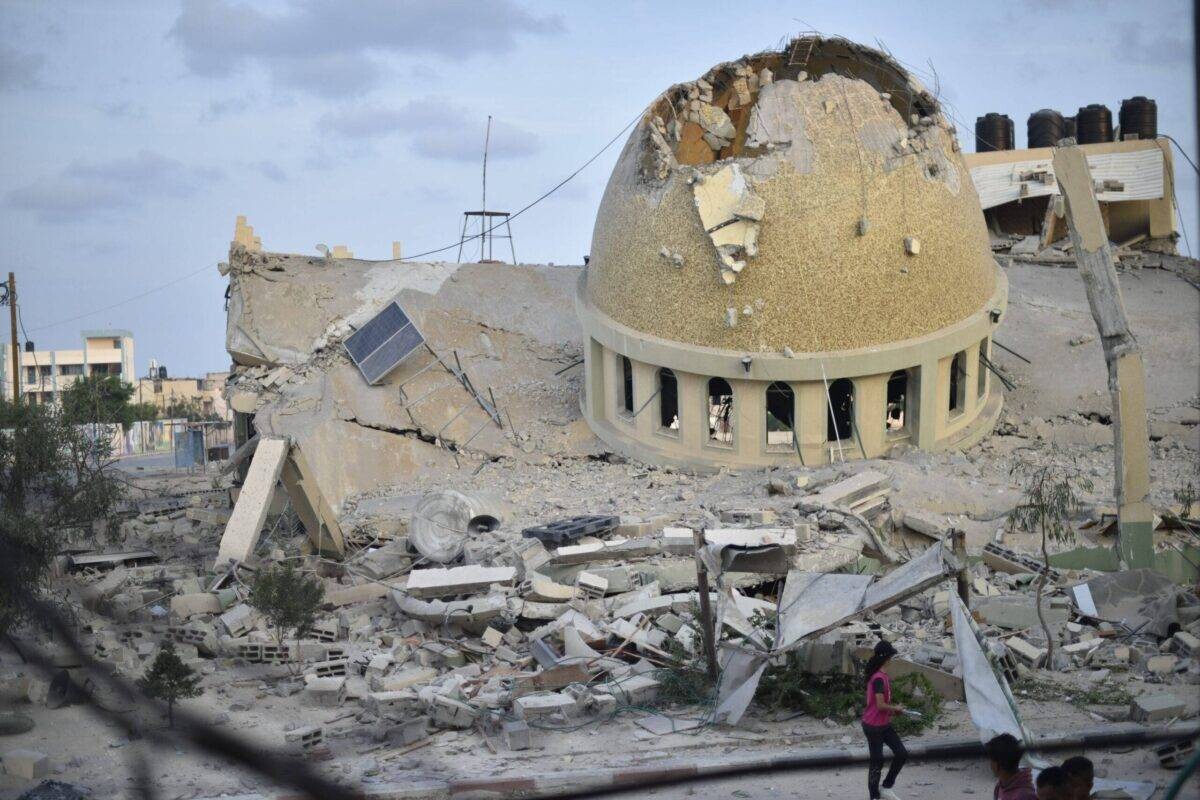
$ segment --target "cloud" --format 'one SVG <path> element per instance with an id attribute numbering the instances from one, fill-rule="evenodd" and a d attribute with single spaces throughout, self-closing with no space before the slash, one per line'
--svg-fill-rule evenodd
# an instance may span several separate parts
<path id="1" fill-rule="evenodd" d="M 1138 22 L 1132 22 L 1120 27 L 1119 35 L 1114 34 L 1111 52 L 1116 60 L 1159 67 L 1172 68 L 1185 65 L 1190 66 L 1193 60 L 1193 43 L 1190 38 L 1166 32 L 1156 31 L 1149 35 L 1142 24 Z"/>
<path id="2" fill-rule="evenodd" d="M 287 181 L 287 175 L 283 169 L 275 162 L 270 160 L 261 160 L 252 164 L 251 167 L 264 177 L 276 183 L 281 183 Z"/>
<path id="3" fill-rule="evenodd" d="M 566 30 L 560 14 L 536 15 L 524 10 L 513 0 L 358 0 L 350 14 L 342 5 L 321 0 L 291 0 L 280 13 L 267 13 L 256 7 L 227 0 L 184 0 L 182 11 L 168 34 L 182 46 L 186 66 L 199 76 L 224 77 L 251 64 L 263 67 L 277 85 L 327 97 L 356 96 L 378 84 L 382 74 L 378 56 L 421 55 L 455 59 L 512 51 L 520 36 L 551 36 Z"/>
<path id="4" fill-rule="evenodd" d="M 400 108 L 363 105 L 324 115 L 318 121 L 319 128 L 352 140 L 365 140 L 397 135 L 408 137 L 413 151 L 430 159 L 475 162 L 482 157 L 486 121 L 477 114 L 437 98 L 410 101 Z M 493 119 L 489 147 L 489 159 L 515 159 L 534 155 L 542 149 L 541 139 L 535 134 L 503 121 Z"/>
<path id="5" fill-rule="evenodd" d="M 99 104 L 96 108 L 106 115 L 115 119 L 124 119 L 141 120 L 147 118 L 147 110 L 145 106 L 129 101 L 116 102 Z"/>
<path id="6" fill-rule="evenodd" d="M 46 58 L 40 54 L 23 52 L 5 43 L 0 43 L 0 91 L 36 88 L 41 84 L 38 74 Z"/>
<path id="7" fill-rule="evenodd" d="M 9 192 L 7 199 L 11 207 L 35 214 L 40 221 L 50 223 L 64 223 L 97 216 L 116 210 L 140 207 L 146 200 L 189 197 L 222 176 L 219 169 L 186 166 L 180 161 L 144 149 L 133 156 L 102 161 L 75 161 L 56 175 Z"/>
<path id="8" fill-rule="evenodd" d="M 245 96 L 225 98 L 211 101 L 200 115 L 200 122 L 211 122 L 229 116 L 244 112 L 254 105 L 257 99 L 254 95 L 245 95 Z"/>

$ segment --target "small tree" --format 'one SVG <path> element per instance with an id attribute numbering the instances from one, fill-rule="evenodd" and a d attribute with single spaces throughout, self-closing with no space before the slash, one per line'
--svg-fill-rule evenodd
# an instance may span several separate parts
<path id="1" fill-rule="evenodd" d="M 1049 541 L 1064 542 L 1073 541 L 1075 536 L 1070 520 L 1081 508 L 1079 493 L 1092 491 L 1091 481 L 1075 472 L 1060 475 L 1050 465 L 1030 468 L 1019 465 L 1014 467 L 1013 472 L 1024 472 L 1028 478 L 1022 501 L 1010 515 L 1008 525 L 1010 531 L 1021 529 L 1039 534 L 1044 570 L 1036 579 L 1036 611 L 1047 642 L 1046 668 L 1053 669 L 1054 641 L 1044 615 L 1043 595 L 1049 569 Z"/>
<path id="2" fill-rule="evenodd" d="M 285 634 L 290 630 L 295 644 L 311 629 L 324 596 L 324 586 L 317 578 L 306 575 L 296 570 L 290 561 L 258 573 L 252 581 L 248 603 L 265 615 L 272 628 L 277 644 L 282 646 Z"/>
<path id="3" fill-rule="evenodd" d="M 168 639 L 161 646 L 153 663 L 139 682 L 142 688 L 149 696 L 166 701 L 168 710 L 168 725 L 173 728 L 173 706 L 177 700 L 197 697 L 204 691 L 199 687 L 200 679 L 191 668 L 186 665 L 176 652 L 174 642 Z"/>
<path id="4" fill-rule="evenodd" d="M 78 379 L 60 394 L 62 413 L 68 421 L 77 424 L 93 423 L 100 424 L 120 424 L 127 430 L 138 418 L 144 418 L 145 410 L 131 402 L 134 391 L 133 386 L 124 382 L 117 375 L 92 375 Z M 153 419 L 153 409 L 150 409 L 150 419 Z"/>
<path id="5" fill-rule="evenodd" d="M 0 398 L 0 635 L 8 632 L 29 618 L 35 601 L 43 591 L 51 564 L 69 530 L 87 528 L 98 522 L 107 528 L 124 488 L 111 471 L 112 453 L 107 437 L 92 437 L 86 427 L 71 424 L 55 406 L 11 403 Z"/>

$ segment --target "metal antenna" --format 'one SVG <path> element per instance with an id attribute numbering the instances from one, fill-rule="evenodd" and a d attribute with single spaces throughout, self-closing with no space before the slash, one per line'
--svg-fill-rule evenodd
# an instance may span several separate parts
<path id="1" fill-rule="evenodd" d="M 463 212 L 464 215 L 458 250 L 457 261 L 461 263 L 464 246 L 469 241 L 476 238 L 475 234 L 468 235 L 469 226 L 475 218 L 479 218 L 480 230 L 478 236 L 480 243 L 479 263 L 496 263 L 493 257 L 494 242 L 495 238 L 508 239 L 512 263 L 516 263 L 515 250 L 509 218 L 513 215 L 506 211 L 488 211 L 486 207 L 487 161 L 490 145 L 490 132 L 493 116 L 488 115 L 483 154 L 482 185 L 482 206 L 480 210 Z M 497 233 L 497 229 L 502 227 L 505 233 Z"/>
<path id="2" fill-rule="evenodd" d="M 486 235 L 488 218 L 486 211 L 486 186 L 487 158 L 490 141 L 490 128 L 492 120 L 492 116 L 488 114 L 485 136 L 485 144 L 483 154 L 482 185 L 482 198 L 481 209 L 483 213 L 481 217 L 480 261 L 482 262 L 485 258 L 484 250 L 485 244 L 489 237 Z M 488 247 L 488 253 L 487 258 L 491 257 L 490 252 L 492 248 Z"/>

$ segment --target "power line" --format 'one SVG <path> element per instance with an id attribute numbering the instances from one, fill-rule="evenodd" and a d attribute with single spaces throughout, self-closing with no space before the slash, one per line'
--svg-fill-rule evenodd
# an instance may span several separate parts
<path id="1" fill-rule="evenodd" d="M 37 327 L 32 330 L 36 332 L 71 322 L 125 305 L 182 282 L 213 267 L 206 265 L 166 283 L 112 304 Z"/>
<path id="2" fill-rule="evenodd" d="M 599 150 L 579 167 L 560 182 L 528 204 L 509 216 L 506 221 L 510 222 L 543 201 L 574 178 L 612 146 L 621 136 L 641 118 L 643 112 L 640 112 L 628 123 Z M 401 259 L 408 261 L 449 250 L 488 234 L 505 223 L 497 223 L 479 234 L 454 242 L 443 247 L 425 251 Z"/>
<path id="3" fill-rule="evenodd" d="M 125 305 L 180 283 L 210 268 L 205 266 L 173 280 L 112 304 L 37 327 L 32 330 L 36 332 L 72 322 Z M 598 151 L 565 178 L 508 218 L 510 221 L 536 206 L 569 182 L 604 153 L 631 127 L 641 118 L 641 111 Z M 464 240 L 401 259 L 409 261 L 448 250 L 492 232 L 498 225 L 494 225 L 485 231 L 471 236 Z"/>

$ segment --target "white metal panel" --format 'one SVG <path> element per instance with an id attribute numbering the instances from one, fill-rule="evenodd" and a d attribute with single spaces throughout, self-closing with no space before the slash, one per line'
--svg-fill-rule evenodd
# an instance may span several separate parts
<path id="1" fill-rule="evenodd" d="M 1163 157 L 1161 150 L 1156 148 L 1129 152 L 1088 154 L 1088 164 L 1095 181 L 1116 180 L 1123 184 L 1123 191 L 1100 191 L 1097 196 L 1102 202 L 1159 199 L 1164 194 Z M 1032 159 L 998 164 L 979 165 L 971 169 L 971 175 L 983 208 L 987 209 L 1020 199 L 1058 194 L 1057 179 L 1047 183 L 1038 180 L 1021 181 L 1021 175 L 1044 171 L 1053 177 L 1053 167 L 1050 159 Z"/>

